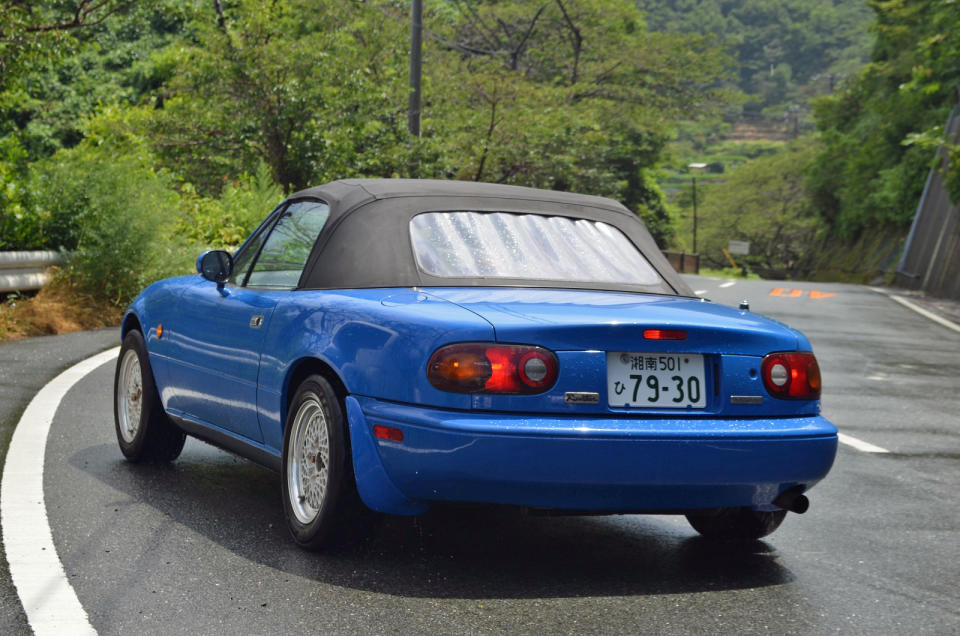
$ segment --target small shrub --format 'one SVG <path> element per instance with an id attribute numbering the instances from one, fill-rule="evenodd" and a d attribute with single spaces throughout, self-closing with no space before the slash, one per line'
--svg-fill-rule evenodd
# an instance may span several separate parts
<path id="1" fill-rule="evenodd" d="M 47 240 L 44 234 L 45 219 L 32 205 L 29 189 L 25 186 L 27 169 L 26 152 L 13 136 L 0 139 L 0 250 L 24 250 L 41 249 L 47 245 Z"/>
<path id="2" fill-rule="evenodd" d="M 87 152 L 81 149 L 60 152 L 41 166 L 37 180 L 37 194 L 40 205 L 55 222 L 49 234 L 56 237 L 59 246 L 69 251 L 65 274 L 78 289 L 106 298 L 119 305 L 126 305 L 147 283 L 170 274 L 189 271 L 192 250 L 189 241 L 173 232 L 181 216 L 180 199 L 169 176 L 152 169 L 148 163 L 135 156 L 107 157 L 105 153 Z"/>
<path id="3" fill-rule="evenodd" d="M 191 184 L 183 184 L 181 191 L 187 212 L 177 225 L 176 232 L 195 244 L 211 248 L 226 248 L 239 246 L 277 204 L 281 202 L 284 195 L 283 190 L 274 181 L 267 165 L 261 162 L 256 173 L 252 175 L 244 173 L 237 180 L 228 182 L 222 191 L 219 199 L 198 196 Z"/>

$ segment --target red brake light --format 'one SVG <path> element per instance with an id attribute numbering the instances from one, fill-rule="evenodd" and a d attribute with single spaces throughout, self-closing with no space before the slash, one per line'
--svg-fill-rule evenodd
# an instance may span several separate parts
<path id="1" fill-rule="evenodd" d="M 686 330 L 648 329 L 643 332 L 644 339 L 659 340 L 685 340 L 687 336 Z"/>
<path id="2" fill-rule="evenodd" d="M 427 366 L 427 376 L 432 385 L 441 390 L 462 393 L 534 394 L 546 391 L 555 383 L 558 373 L 558 363 L 554 353 L 544 348 L 527 345 L 505 345 L 490 343 L 461 343 L 442 347 L 433 353 Z"/>
<path id="3" fill-rule="evenodd" d="M 819 399 L 821 392 L 821 377 L 819 367 L 815 356 L 809 352 L 781 352 L 768 354 L 762 361 L 762 376 L 764 384 L 770 394 L 775 397 L 785 399 Z"/>

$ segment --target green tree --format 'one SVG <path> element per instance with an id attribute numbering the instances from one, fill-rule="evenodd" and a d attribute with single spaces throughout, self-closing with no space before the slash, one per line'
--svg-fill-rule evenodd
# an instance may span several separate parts
<path id="1" fill-rule="evenodd" d="M 115 13 L 129 9 L 135 3 L 130 0 L 50 0 L 39 2 L 24 0 L 1 0 L 0 5 L 0 90 L 7 88 L 10 83 L 18 80 L 37 66 L 45 64 L 73 51 L 75 43 L 74 33 L 99 25 Z"/>
<path id="2" fill-rule="evenodd" d="M 642 14 L 629 4 L 608 0 L 527 0 L 520 2 L 452 2 L 445 22 L 438 20 L 438 48 L 448 48 L 461 58 L 444 66 L 449 74 L 433 81 L 448 88 L 435 106 L 445 110 L 440 125 L 455 145 L 453 155 L 462 158 L 457 177 L 587 192 L 619 198 L 642 216 L 662 245 L 671 231 L 661 191 L 654 184 L 650 171 L 660 159 L 676 118 L 696 118 L 715 111 L 729 96 L 718 88 L 718 82 L 727 75 L 729 59 L 714 44 L 712 38 L 647 33 Z"/>
<path id="3" fill-rule="evenodd" d="M 790 101 L 804 101 L 809 95 L 830 92 L 846 76 L 854 73 L 868 58 L 872 39 L 868 31 L 872 14 L 866 1 L 816 0 L 723 0 L 636 0 L 636 5 L 645 12 L 652 30 L 676 33 L 711 33 L 732 50 L 738 61 L 738 87 L 755 99 L 749 104 L 758 109 L 778 106 Z"/>
<path id="4" fill-rule="evenodd" d="M 702 188 L 703 198 L 700 215 L 701 254 L 707 265 L 714 267 L 724 267 L 728 263 L 722 252 L 730 240 L 750 241 L 750 256 L 737 257 L 738 261 L 765 277 L 777 278 L 806 276 L 810 273 L 821 226 L 806 190 L 804 168 L 814 157 L 817 150 L 815 146 L 805 143 L 792 145 L 787 151 L 772 156 L 757 158 L 732 172 L 726 182 Z"/>
<path id="5" fill-rule="evenodd" d="M 193 20 L 194 42 L 179 55 L 177 76 L 168 84 L 170 95 L 152 126 L 151 137 L 168 166 L 182 171 L 205 192 L 217 192 L 226 176 L 255 171 L 260 161 L 269 166 L 275 179 L 285 188 L 297 188 L 349 175 L 388 175 L 409 172 L 406 129 L 406 37 L 402 26 L 390 17 L 365 5 L 347 2 L 318 3 L 301 0 L 280 0 L 269 4 L 243 0 L 217 14 L 212 7 Z"/>
<path id="6" fill-rule="evenodd" d="M 942 0 L 902 1 L 875 2 L 877 43 L 871 61 L 844 91 L 815 103 L 815 113 L 825 146 L 810 167 L 810 184 L 818 212 L 843 239 L 854 239 L 863 229 L 880 226 L 905 227 L 913 217 L 934 152 L 929 145 L 911 141 L 940 138 L 936 131 L 945 122 L 960 88 L 960 77 L 956 72 L 960 17 L 953 2 Z M 949 177 L 952 184 L 956 184 L 955 164 Z"/>

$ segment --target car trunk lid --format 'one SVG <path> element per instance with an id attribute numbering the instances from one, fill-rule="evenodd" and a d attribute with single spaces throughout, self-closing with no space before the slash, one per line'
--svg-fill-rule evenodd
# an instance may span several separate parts
<path id="1" fill-rule="evenodd" d="M 461 288 L 457 289 L 429 289 L 429 293 L 470 310 L 490 322 L 500 342 L 535 344 L 557 351 L 605 350 L 612 351 L 653 349 L 715 354 L 764 355 L 772 351 L 797 349 L 800 345 L 798 332 L 772 320 L 752 313 L 692 298 L 630 293 L 514 288 Z M 654 341 L 644 338 L 644 332 L 653 329 L 685 331 L 684 341 Z"/>
<path id="2" fill-rule="evenodd" d="M 498 342 L 535 345 L 551 349 L 558 354 L 561 372 L 555 387 L 545 394 L 528 396 L 479 394 L 473 396 L 473 409 L 569 413 L 639 414 L 672 417 L 710 416 L 747 417 L 808 414 L 816 411 L 816 404 L 809 401 L 789 401 L 772 398 L 766 391 L 759 376 L 760 361 L 767 353 L 811 348 L 806 339 L 796 331 L 773 320 L 752 313 L 691 298 L 628 293 L 517 288 L 436 288 L 423 291 L 476 313 L 492 324 Z M 660 374 L 661 381 L 670 381 L 670 389 L 653 402 L 648 371 L 652 359 L 694 353 L 703 363 L 694 382 L 702 401 L 673 403 L 680 395 L 672 373 Z M 640 369 L 615 377 L 608 356 L 640 364 Z M 682 331 L 683 339 L 656 339 L 648 330 Z M 689 395 L 691 373 L 680 373 Z"/>

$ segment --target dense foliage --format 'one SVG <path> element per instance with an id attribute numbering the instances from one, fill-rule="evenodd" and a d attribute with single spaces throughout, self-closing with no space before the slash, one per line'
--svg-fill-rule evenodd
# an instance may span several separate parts
<path id="1" fill-rule="evenodd" d="M 826 92 L 815 104 L 820 140 L 796 144 L 732 141 L 715 149 L 728 165 L 750 163 L 701 189 L 704 258 L 720 262 L 719 248 L 730 238 L 752 240 L 751 267 L 790 275 L 805 271 L 805 246 L 828 235 L 851 241 L 868 226 L 904 227 L 913 211 L 960 80 L 960 15 L 953 0 L 874 0 L 870 2 L 741 0 L 437 0 L 425 3 L 423 134 L 413 138 L 407 131 L 409 4 L 406 0 L 41 0 L 0 0 L 0 249 L 54 248 L 73 255 L 66 272 L 75 283 L 122 304 L 150 279 L 190 268 L 193 256 L 206 246 L 235 246 L 286 192 L 338 178 L 368 176 L 473 179 L 615 196 L 642 216 L 661 245 L 689 243 L 684 226 L 680 234 L 657 178 L 678 127 L 690 139 L 707 141 L 740 106 L 772 113 Z M 960 151 L 952 148 L 950 183 L 960 201 Z M 875 37 L 869 65 L 855 71 Z M 872 35 L 863 27 L 875 15 Z"/>
<path id="2" fill-rule="evenodd" d="M 841 91 L 816 103 L 816 117 L 826 147 L 810 165 L 810 185 L 815 206 L 828 226 L 845 238 L 854 238 L 865 228 L 881 226 L 907 226 L 913 217 L 936 149 L 943 139 L 943 126 L 960 93 L 960 11 L 952 0 L 872 1 L 876 16 L 877 42 L 869 64 Z M 960 201 L 960 152 L 953 148 L 949 180 L 954 201 Z"/>
<path id="3" fill-rule="evenodd" d="M 810 197 L 806 195 L 803 168 L 814 158 L 817 148 L 807 143 L 795 143 L 783 152 L 760 160 L 752 161 L 730 175 L 728 180 L 711 186 L 701 209 L 699 229 L 701 250 L 704 264 L 709 267 L 724 267 L 727 263 L 722 251 L 731 239 L 750 242 L 750 255 L 736 257 L 739 265 L 764 277 L 803 277 L 811 273 L 818 242 L 819 223 Z"/>
<path id="4" fill-rule="evenodd" d="M 683 0 L 636 0 L 637 6 L 646 12 L 648 24 L 652 30 L 679 33 L 711 34 L 732 48 L 738 62 L 738 87 L 751 98 L 746 104 L 748 112 L 778 106 L 790 101 L 803 103 L 810 95 L 828 92 L 845 77 L 856 73 L 868 56 L 871 39 L 867 30 L 872 16 L 867 2 L 843 0 Z"/>
<path id="5" fill-rule="evenodd" d="M 5 53 L 0 86 L 0 248 L 59 248 L 73 255 L 67 271 L 74 282 L 124 303 L 146 281 L 188 266 L 202 246 L 235 246 L 286 192 L 337 178 L 364 176 L 459 178 L 575 190 L 620 198 L 645 218 L 660 241 L 668 241 L 671 229 L 664 198 L 651 172 L 662 157 L 672 122 L 719 110 L 725 95 L 715 89 L 730 73 L 729 59 L 704 37 L 648 33 L 641 12 L 623 0 L 451 1 L 427 3 L 422 137 L 407 133 L 408 2 L 273 0 L 174 1 L 52 0 L 36 3 L 0 0 L 0 49 Z"/>
<path id="6" fill-rule="evenodd" d="M 818 131 L 774 154 L 762 156 L 701 186 L 701 226 L 705 237 L 698 244 L 707 264 L 721 265 L 726 261 L 721 250 L 729 239 L 751 240 L 751 254 L 745 261 L 763 273 L 801 276 L 828 271 L 844 276 L 855 274 L 858 266 L 845 256 L 856 252 L 865 274 L 875 260 L 868 250 L 882 251 L 889 263 L 889 245 L 905 235 L 916 211 L 927 175 L 944 140 L 943 126 L 960 96 L 960 13 L 954 0 L 872 0 L 868 5 L 876 18 L 871 29 L 876 40 L 868 64 L 836 85 L 833 93 L 812 100 Z M 960 148 L 948 142 L 947 181 L 954 201 L 960 201 Z M 764 3 L 691 3 L 691 19 L 731 8 L 725 16 L 743 15 L 732 10 L 733 4 L 743 8 Z M 830 3 L 790 3 L 790 12 Z M 796 64 L 805 64 L 815 59 L 798 55 Z M 679 200 L 689 211 L 689 195 Z M 825 59 L 838 52 L 824 51 Z"/>

